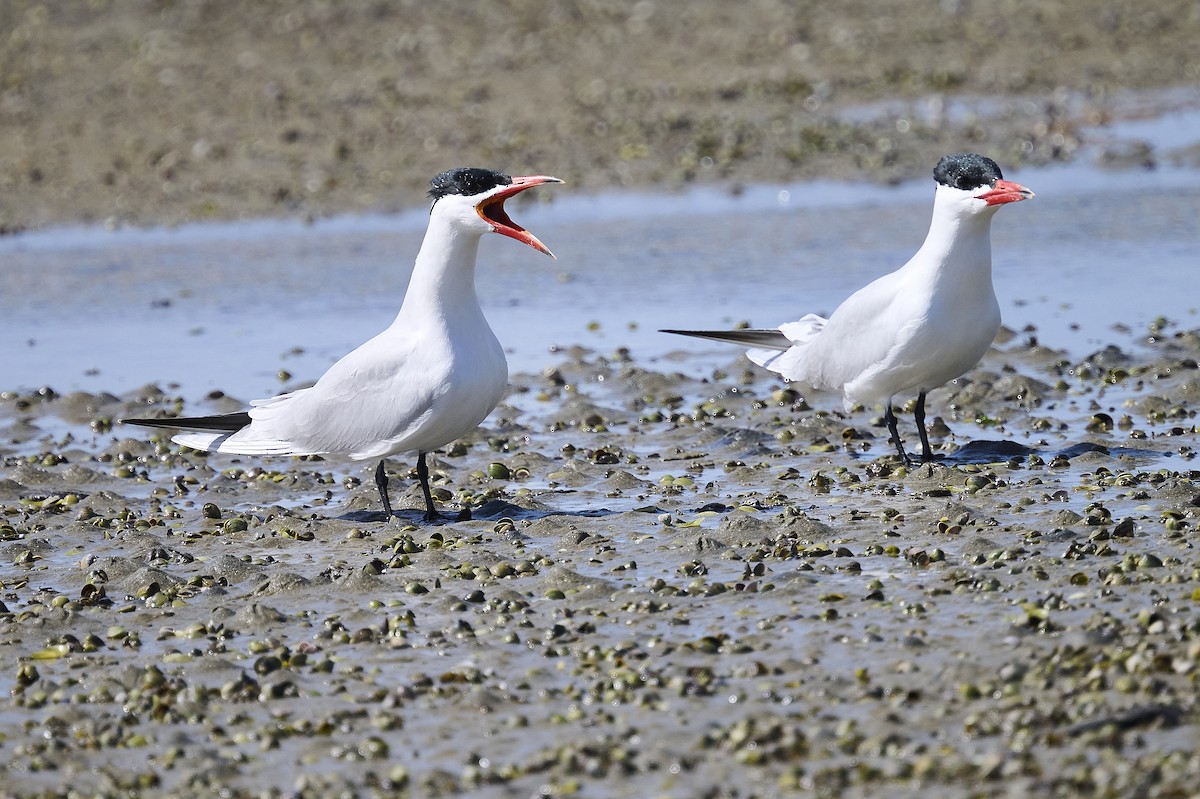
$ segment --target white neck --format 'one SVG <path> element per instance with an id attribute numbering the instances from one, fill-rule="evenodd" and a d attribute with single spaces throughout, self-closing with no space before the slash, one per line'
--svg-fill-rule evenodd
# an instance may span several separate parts
<path id="1" fill-rule="evenodd" d="M 484 321 L 475 286 L 475 269 L 481 234 L 474 231 L 463 231 L 435 217 L 428 228 L 416 261 L 397 321 L 403 319 L 410 322 L 415 318 L 432 318 L 444 323 L 453 317 L 457 327 L 474 320 Z"/>
<path id="2" fill-rule="evenodd" d="M 963 280 L 972 285 L 991 287 L 992 264 L 990 238 L 990 226 L 992 217 L 999 206 L 988 208 L 980 211 L 966 207 L 959 198 L 939 191 L 935 195 L 934 210 L 930 229 L 922 246 L 909 263 L 912 268 L 927 271 L 936 284 L 956 284 Z"/>

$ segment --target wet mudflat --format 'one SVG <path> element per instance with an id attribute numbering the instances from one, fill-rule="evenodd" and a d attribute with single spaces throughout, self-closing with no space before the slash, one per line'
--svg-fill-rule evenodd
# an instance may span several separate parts
<path id="1" fill-rule="evenodd" d="M 112 421 L 150 411 L 223 412 L 316 376 L 328 362 L 391 320 L 424 213 L 305 227 L 236 226 L 124 233 L 50 232 L 5 240 L 3 310 L 6 380 L 0 406 L 0 783 L 8 795 L 264 795 L 623 796 L 1188 795 L 1200 777 L 1195 692 L 1200 656 L 1200 560 L 1195 553 L 1200 337 L 1188 277 L 1196 249 L 1196 192 L 1188 173 L 1084 173 L 1019 174 L 1040 195 L 995 221 L 996 281 L 1008 329 L 977 370 L 930 395 L 931 437 L 944 462 L 905 468 L 892 455 L 877 409 L 845 414 L 837 397 L 796 392 L 720 345 L 669 339 L 655 327 L 777 323 L 835 302 L 915 250 L 929 217 L 927 184 L 878 191 L 761 187 L 733 196 L 583 199 L 513 213 L 559 253 L 557 265 L 517 257 L 514 248 L 485 247 L 478 277 L 485 306 L 514 364 L 509 397 L 476 433 L 433 457 L 434 486 L 451 521 L 426 526 L 408 460 L 390 461 L 398 517 L 383 519 L 367 465 L 312 459 L 237 458 L 192 452 Z"/>
<path id="2" fill-rule="evenodd" d="M 408 206 L 432 174 L 471 163 L 523 174 L 548 172 L 584 189 L 681 187 L 830 177 L 886 182 L 925 176 L 940 155 L 966 148 L 988 153 L 1006 167 L 1099 160 L 1129 165 L 1197 165 L 1196 148 L 1116 141 L 1098 125 L 1165 113 L 1182 97 L 1193 110 L 1200 65 L 1195 49 L 1196 9 L 1190 0 L 1164 0 L 1145 6 L 1065 0 L 1049 10 L 1012 3 L 1001 8 L 962 2 L 816 3 L 758 0 L 745 9 L 705 0 L 679 7 L 650 2 L 543 2 L 490 7 L 474 3 L 331 5 L 323 0 L 265 0 L 251 5 L 197 6 L 138 2 L 72 6 L 10 0 L 0 7 L 0 29 L 9 32 L 0 59 L 6 81 L 0 92 L 0 233 L 60 223 L 163 224 L 264 217 L 316 217 Z M 1156 89 L 1181 90 L 1175 98 L 1146 96 Z"/>
<path id="3" fill-rule="evenodd" d="M 412 795 L 771 796 L 807 789 L 819 795 L 1185 795 L 1200 777 L 1195 689 L 1200 659 L 1200 564 L 1195 549 L 1200 332 L 1167 325 L 1117 336 L 1103 349 L 1075 358 L 1014 334 L 965 379 L 932 395 L 933 439 L 945 462 L 906 468 L 893 458 L 880 420 L 765 379 L 742 360 L 687 352 L 642 363 L 628 353 L 568 348 L 541 373 L 513 375 L 513 393 L 481 430 L 434 459 L 435 486 L 449 514 L 470 507 L 470 519 L 425 526 L 416 489 L 397 495 L 400 516 L 384 521 L 365 468 L 313 459 L 261 461 L 204 455 L 108 426 L 121 415 L 184 402 L 149 387 L 121 395 L 10 391 L 0 404 L 4 473 L 0 486 L 3 783 L 11 795 L 64 795 L 72 785 L 107 796 L 139 788 L 185 795 L 323 794 L 407 789 Z M 412 464 L 393 460 L 392 475 L 404 477 Z"/>
<path id="4" fill-rule="evenodd" d="M 709 796 L 1190 796 L 1200 782 L 1195 694 L 1200 656 L 1197 449 L 1196 189 L 1195 50 L 1186 3 L 1103 9 L 1075 1 L 1048 15 L 961 4 L 810 8 L 767 1 L 748 14 L 720 4 L 604 4 L 501 6 L 348 9 L 328 4 L 58 6 L 7 3 L 0 234 L 65 223 L 167 224 L 276 215 L 294 221 L 103 233 L 57 229 L 0 238 L 0 790 L 5 796 Z M 368 467 L 331 461 L 217 458 L 111 424 L 154 409 L 219 412 L 305 381 L 391 320 L 425 221 L 418 199 L 430 174 L 465 162 L 567 177 L 572 188 L 647 187 L 643 195 L 517 209 L 561 259 L 555 267 L 485 244 L 480 293 L 514 365 L 511 396 L 477 433 L 435 457 L 436 486 L 449 516 L 470 507 L 470 519 L 424 526 L 411 489 L 397 518 L 381 518 Z M 991 154 L 1040 196 L 995 223 L 997 289 L 1010 332 L 974 373 L 929 398 L 942 464 L 908 468 L 895 461 L 875 411 L 844 414 L 836 397 L 799 395 L 724 349 L 656 337 L 654 328 L 780 322 L 823 310 L 912 254 L 928 222 L 928 183 L 883 188 L 753 184 L 848 176 L 883 183 L 923 175 L 943 152 L 968 148 Z M 1071 170 L 1031 176 L 1015 167 L 1065 162 Z M 1160 168 L 1136 178 L 1089 164 Z M 400 216 L 338 217 L 413 206 Z M 393 460 L 394 486 L 413 464 Z"/>

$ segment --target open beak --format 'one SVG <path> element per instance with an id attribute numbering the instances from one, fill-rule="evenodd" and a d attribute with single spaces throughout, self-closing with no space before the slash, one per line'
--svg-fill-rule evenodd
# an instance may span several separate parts
<path id="1" fill-rule="evenodd" d="M 493 231 L 520 241 L 553 258 L 553 253 L 535 236 L 511 220 L 504 208 L 504 201 L 527 189 L 546 183 L 563 183 L 560 179 L 550 176 L 539 175 L 512 177 L 512 183 L 499 192 L 487 198 L 475 208 L 482 218 L 492 225 Z"/>
<path id="2" fill-rule="evenodd" d="M 1035 196 L 1034 192 L 1015 182 L 1004 180 L 997 180 L 988 191 L 975 197 L 985 201 L 989 206 L 1015 202 L 1031 198 Z"/>

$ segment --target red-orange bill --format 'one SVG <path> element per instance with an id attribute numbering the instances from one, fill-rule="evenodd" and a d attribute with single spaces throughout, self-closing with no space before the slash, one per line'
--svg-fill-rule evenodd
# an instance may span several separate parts
<path id="1" fill-rule="evenodd" d="M 492 225 L 494 232 L 504 235 L 526 244 L 554 258 L 553 253 L 535 236 L 513 221 L 508 215 L 504 207 L 505 200 L 529 188 L 548 183 L 562 183 L 560 179 L 551 176 L 537 175 L 512 177 L 512 183 L 501 191 L 485 200 L 476 207 L 481 217 Z"/>

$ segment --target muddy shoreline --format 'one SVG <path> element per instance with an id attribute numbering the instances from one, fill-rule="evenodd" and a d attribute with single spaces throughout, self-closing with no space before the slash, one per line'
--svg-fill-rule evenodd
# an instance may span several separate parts
<path id="1" fill-rule="evenodd" d="M 413 207 L 431 176 L 451 166 L 477 164 L 519 173 L 552 173 L 579 190 L 789 181 L 818 177 L 888 182 L 926 175 L 941 154 L 964 150 L 985 152 L 1010 168 L 1081 158 L 1132 168 L 1198 163 L 1194 148 L 1162 152 L 1141 142 L 1111 142 L 1086 130 L 1145 113 L 1145 91 L 1195 85 L 1200 76 L 1194 3 L 1176 0 L 1140 7 L 1074 0 L 1045 9 L 1026 3 L 855 3 L 830 6 L 759 0 L 746 10 L 707 0 L 679 9 L 665 4 L 580 2 L 482 6 L 475 3 L 332 5 L 317 1 L 228 4 L 140 2 L 60 4 L 15 0 L 0 7 L 0 74 L 0 228 L 6 232 L 67 222 L 150 225 L 269 216 L 310 218 L 345 212 Z"/>
<path id="2" fill-rule="evenodd" d="M 6 250 L 6 312 L 26 368 L 0 394 L 0 797 L 171 796 L 761 797 L 1190 796 L 1200 782 L 1199 680 L 1200 340 L 1194 309 L 1180 299 L 1194 246 L 1194 186 L 1113 188 L 1101 179 L 1084 191 L 1040 191 L 1036 211 L 1003 219 L 996 259 L 1031 263 L 1003 310 L 1019 322 L 965 378 L 930 395 L 931 437 L 944 462 L 909 469 L 895 459 L 878 413 L 779 383 L 728 348 L 640 353 L 631 295 L 715 324 L 768 313 L 754 295 L 789 266 L 796 304 L 837 301 L 816 285 L 832 263 L 851 277 L 879 274 L 927 219 L 927 208 L 892 210 L 883 196 L 844 212 L 759 205 L 667 220 L 562 220 L 559 274 L 497 246 L 484 273 L 502 341 L 533 320 L 545 331 L 501 406 L 477 431 L 431 458 L 436 497 L 463 520 L 425 525 L 410 460 L 390 460 L 396 517 L 382 519 L 369 468 L 332 460 L 211 457 L 112 422 L 161 410 L 207 413 L 242 409 L 249 387 L 310 379 L 355 336 L 339 316 L 387 317 L 404 284 L 395 259 L 416 249 L 420 227 L 247 234 L 108 244 L 81 235 L 73 246 Z M 1073 159 L 1125 168 L 1196 166 L 1195 145 L 1161 148 L 1102 136 L 1107 122 L 1160 111 L 1198 77 L 1195 5 L 904 3 L 838 5 L 690 3 L 680 17 L 666 3 L 210 4 L 147 2 L 44 5 L 18 0 L 0 5 L 0 231 L 78 223 L 149 226 L 269 216 L 304 218 L 416 206 L 430 174 L 463 162 L 563 176 L 573 191 L 790 181 L 815 176 L 887 182 L 925 174 L 942 152 L 972 148 L 996 157 L 1006 168 Z M 568 320 L 529 299 L 565 285 L 549 304 L 602 296 L 594 331 L 564 336 Z M 239 384 L 121 382 L 121 358 L 150 362 L 157 373 Z M 1109 297 L 1115 270 L 1139 270 L 1139 304 Z M 1078 351 L 1047 347 L 1050 323 L 1083 328 Z M 734 264 L 746 290 L 725 306 Z"/>
<path id="3" fill-rule="evenodd" d="M 1135 333 L 1079 360 L 1014 335 L 958 385 L 931 394 L 933 440 L 945 463 L 904 469 L 892 456 L 880 418 L 774 384 L 733 356 L 702 380 L 667 367 L 577 348 L 539 375 L 514 374 L 512 395 L 480 430 L 433 459 L 434 488 L 448 511 L 470 506 L 472 520 L 426 526 L 408 461 L 391 462 L 398 517 L 382 520 L 369 469 L 326 461 L 243 459 L 181 452 L 164 439 L 108 428 L 108 419 L 182 401 L 150 387 L 125 395 L 9 393 L 0 405 L 4 466 L 0 487 L 4 718 L 0 763 L 6 796 L 59 796 L 87 775 L 101 793 L 244 796 L 395 792 L 416 796 L 771 796 L 971 795 L 1182 796 L 1200 779 L 1195 682 L 1200 665 L 1200 563 L 1195 555 L 1198 331 L 1170 328 Z"/>

